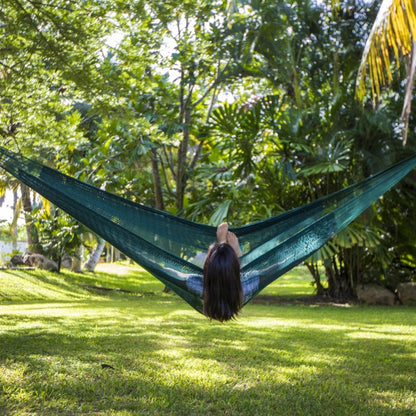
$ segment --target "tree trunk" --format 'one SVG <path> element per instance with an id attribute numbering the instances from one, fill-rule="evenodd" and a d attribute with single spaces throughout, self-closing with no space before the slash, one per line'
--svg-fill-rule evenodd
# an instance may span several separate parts
<path id="1" fill-rule="evenodd" d="M 120 260 L 120 251 L 116 248 L 114 246 L 110 245 L 108 251 L 107 249 L 106 262 L 108 263 L 112 263 Z"/>
<path id="2" fill-rule="evenodd" d="M 72 265 L 71 270 L 74 272 L 78 273 L 82 273 L 82 270 L 81 265 L 84 251 L 83 248 L 84 248 L 82 244 L 80 244 L 77 248 L 75 254 L 72 259 Z"/>
<path id="3" fill-rule="evenodd" d="M 87 271 L 94 272 L 95 268 L 98 263 L 105 245 L 105 240 L 101 238 L 98 241 L 98 242 L 97 246 L 94 251 L 90 253 L 88 260 L 85 262 L 84 267 Z"/>
<path id="4" fill-rule="evenodd" d="M 327 293 L 321 282 L 321 279 L 318 267 L 316 264 L 309 263 L 305 262 L 305 263 L 315 282 L 317 289 L 317 296 L 323 296 Z"/>
<path id="5" fill-rule="evenodd" d="M 191 109 L 187 106 L 184 111 L 184 123 L 183 138 L 180 144 L 178 155 L 176 183 L 177 192 L 176 193 L 176 206 L 179 213 L 182 211 L 186 185 L 187 179 L 186 173 L 187 165 L 187 154 L 188 150 L 190 133 L 191 113 Z"/>
<path id="6" fill-rule="evenodd" d="M 407 77 L 404 102 L 402 110 L 401 119 L 403 127 L 402 134 L 403 142 L 403 146 L 406 146 L 407 140 L 411 110 L 412 96 L 413 98 L 414 81 L 416 69 L 416 42 L 412 40 L 412 45 L 411 52 L 407 58 L 406 67 L 406 71 Z"/>
<path id="7" fill-rule="evenodd" d="M 16 191 L 14 191 L 13 194 L 13 218 L 11 226 L 12 235 L 13 249 L 13 250 L 17 250 L 18 227 L 18 219 L 20 211 L 21 210 L 17 208 L 18 202 L 18 195 Z M 19 212 L 15 211 L 19 210 Z"/>
<path id="8" fill-rule="evenodd" d="M 176 207 L 180 215 L 183 208 L 184 197 L 187 179 L 186 175 L 187 165 L 187 156 L 190 134 L 190 129 L 192 118 L 192 93 L 195 85 L 193 81 L 194 75 L 192 69 L 188 69 L 188 73 L 186 77 L 185 73 L 185 69 L 182 65 L 181 69 L 180 92 L 179 101 L 180 99 L 180 110 L 179 121 L 183 126 L 182 140 L 179 147 L 178 152 L 176 176 L 175 180 L 176 182 Z M 185 92 L 185 84 L 187 88 L 187 92 Z"/>
<path id="9" fill-rule="evenodd" d="M 159 170 L 159 166 L 157 157 L 157 153 L 154 148 L 152 151 L 152 170 L 154 187 L 155 195 L 155 205 L 156 209 L 160 210 L 164 210 L 165 208 L 163 199 L 163 195 Z M 171 289 L 169 287 L 165 286 L 163 290 L 164 293 L 168 293 Z"/>
<path id="10" fill-rule="evenodd" d="M 351 274 L 352 272 L 350 262 L 344 250 L 341 249 L 337 256 L 329 263 L 325 265 L 325 270 L 328 281 L 328 293 L 331 298 L 343 301 L 353 297 L 355 288 L 354 287 L 355 284 Z"/>
<path id="11" fill-rule="evenodd" d="M 28 243 L 28 250 L 35 253 L 42 253 L 42 249 L 40 244 L 38 235 L 36 227 L 32 224 L 30 216 L 33 210 L 32 205 L 30 194 L 30 188 L 22 183 L 21 185 L 22 201 L 22 205 L 25 216 L 25 220 L 26 228 Z"/>
<path id="12" fill-rule="evenodd" d="M 152 171 L 154 188 L 155 196 L 155 205 L 156 209 L 160 210 L 164 210 L 165 208 L 163 199 L 163 195 L 161 183 L 161 179 L 159 170 L 159 166 L 156 149 L 152 149 L 152 159 L 151 157 Z"/>

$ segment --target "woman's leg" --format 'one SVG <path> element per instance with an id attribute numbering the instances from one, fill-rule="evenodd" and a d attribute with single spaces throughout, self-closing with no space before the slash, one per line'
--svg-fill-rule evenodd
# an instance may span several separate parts
<path id="1" fill-rule="evenodd" d="M 233 233 L 229 231 L 228 230 L 227 237 L 227 241 L 226 241 L 234 250 L 237 255 L 237 257 L 241 257 L 242 256 L 242 252 L 240 247 L 238 237 Z"/>
<path id="2" fill-rule="evenodd" d="M 228 230 L 228 223 L 224 222 L 225 223 L 220 224 L 217 229 L 217 242 L 220 243 L 227 243 L 233 248 L 239 258 L 242 256 L 242 252 L 239 245 L 238 237 L 233 233 Z"/>
<path id="3" fill-rule="evenodd" d="M 225 223 L 220 224 L 217 229 L 217 242 L 219 243 L 223 243 L 227 242 L 228 227 L 228 223 L 224 222 Z"/>

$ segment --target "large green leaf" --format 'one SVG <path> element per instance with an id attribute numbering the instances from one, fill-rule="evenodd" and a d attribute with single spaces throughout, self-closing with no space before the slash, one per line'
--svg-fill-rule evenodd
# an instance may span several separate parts
<path id="1" fill-rule="evenodd" d="M 209 220 L 209 225 L 217 226 L 221 224 L 227 217 L 231 202 L 231 200 L 226 200 L 220 204 L 214 212 Z"/>

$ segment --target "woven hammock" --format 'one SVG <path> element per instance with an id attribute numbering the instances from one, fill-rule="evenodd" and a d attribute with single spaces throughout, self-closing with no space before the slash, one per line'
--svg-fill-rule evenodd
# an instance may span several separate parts
<path id="1" fill-rule="evenodd" d="M 0 166 L 54 204 L 62 209 L 139 264 L 180 296 L 198 311 L 202 312 L 202 292 L 203 284 L 202 265 L 197 261 L 216 238 L 216 228 L 186 220 L 130 201 L 75 179 L 37 162 L 0 147 Z M 244 254 L 241 259 L 241 275 L 245 304 L 267 285 L 307 258 L 345 227 L 416 166 L 416 154 L 370 177 L 330 195 L 277 216 L 231 230 L 238 236 Z"/>

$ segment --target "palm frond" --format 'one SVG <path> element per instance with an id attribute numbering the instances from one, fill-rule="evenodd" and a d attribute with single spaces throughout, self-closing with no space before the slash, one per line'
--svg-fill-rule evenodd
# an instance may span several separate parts
<path id="1" fill-rule="evenodd" d="M 412 52 L 412 43 L 416 38 L 416 8 L 415 0 L 383 0 L 377 16 L 365 46 L 357 78 L 356 94 L 358 98 L 362 100 L 366 91 L 366 86 L 365 82 L 368 71 L 370 79 L 372 95 L 374 102 L 380 95 L 381 86 L 388 85 L 392 80 L 392 66 L 393 56 L 398 66 L 402 57 L 408 55 Z"/>

